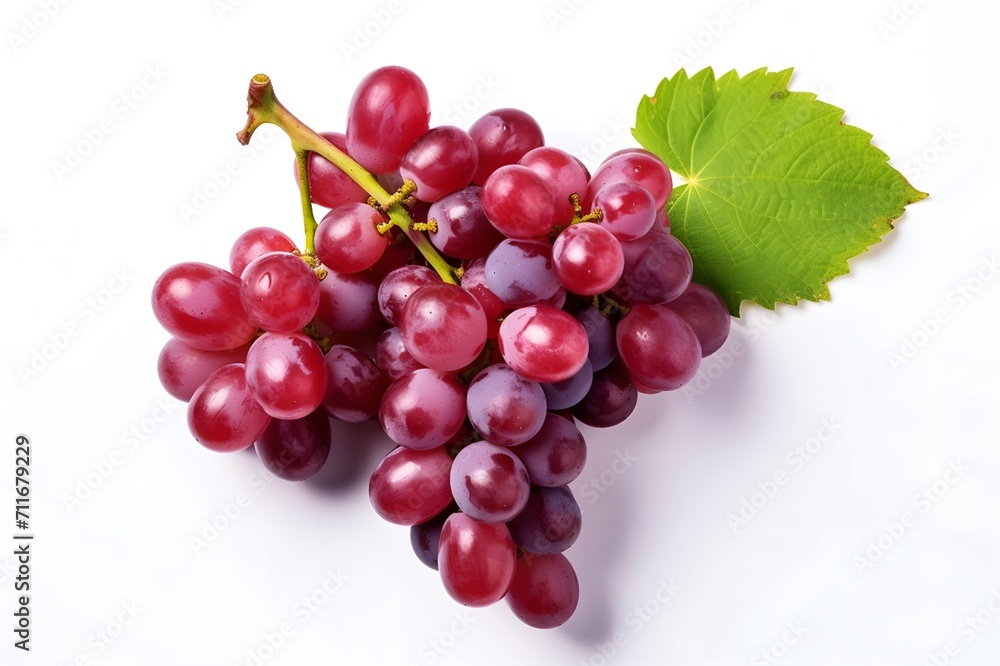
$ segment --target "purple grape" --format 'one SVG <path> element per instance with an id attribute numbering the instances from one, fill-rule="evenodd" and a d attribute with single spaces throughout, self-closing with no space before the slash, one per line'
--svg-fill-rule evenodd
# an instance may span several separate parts
<path id="1" fill-rule="evenodd" d="M 616 359 L 608 367 L 595 373 L 592 385 L 584 399 L 575 405 L 571 410 L 574 417 L 587 425 L 594 427 L 610 427 L 623 422 L 633 411 L 637 403 L 638 391 L 621 359 Z"/>
<path id="2" fill-rule="evenodd" d="M 344 345 L 334 345 L 325 355 L 325 364 L 327 376 L 327 385 L 323 400 L 323 404 L 329 414 L 338 420 L 354 423 L 366 420 L 377 414 L 383 396 L 389 385 L 389 380 L 370 358 L 350 346 Z"/>
<path id="3" fill-rule="evenodd" d="M 323 333 L 330 332 L 350 334 L 372 330 L 384 324 L 377 303 L 378 279 L 373 273 L 367 271 L 353 274 L 344 274 L 330 271 L 320 283 L 320 299 L 316 318 L 326 329 Z"/>
<path id="4" fill-rule="evenodd" d="M 172 396 L 185 402 L 189 401 L 195 392 L 215 370 L 232 363 L 245 363 L 249 343 L 233 350 L 207 351 L 196 349 L 174 338 L 170 338 L 161 350 L 157 363 L 158 376 L 163 387 Z"/>
<path id="5" fill-rule="evenodd" d="M 453 505 L 428 521 L 411 526 L 410 531 L 411 545 L 418 559 L 425 565 L 434 570 L 438 570 L 438 554 L 441 530 L 448 517 L 458 509 Z"/>
<path id="6" fill-rule="evenodd" d="M 544 144 L 544 136 L 538 123 L 528 114 L 517 109 L 505 108 L 492 111 L 477 119 L 469 129 L 470 136 L 477 145 L 478 163 L 473 182 L 482 185 L 492 173 L 502 166 L 515 164 L 530 151 Z"/>
<path id="7" fill-rule="evenodd" d="M 378 303 L 381 314 L 388 323 L 396 326 L 407 299 L 417 289 L 427 284 L 441 283 L 441 279 L 434 270 L 425 266 L 413 265 L 405 265 L 389 272 L 383 279 L 378 289 Z"/>
<path id="8" fill-rule="evenodd" d="M 450 475 L 450 485 L 453 496 L 460 510 L 474 519 L 490 524 L 505 523 L 519 514 L 528 500 L 530 485 L 528 474 L 522 462 L 509 449 L 484 441 L 476 441 L 460 450 L 454 460 Z"/>
<path id="9" fill-rule="evenodd" d="M 693 264 L 690 254 L 680 241 L 661 229 L 655 227 L 639 240 L 621 243 L 625 261 L 623 274 L 614 291 L 631 304 L 639 303 L 654 304 L 668 302 L 679 296 L 689 285 L 693 271 Z"/>
<path id="10" fill-rule="evenodd" d="M 389 379 L 394 381 L 407 374 L 424 366 L 414 359 L 410 353 L 406 350 L 404 342 L 398 328 L 394 327 L 382 332 L 376 347 L 376 364 Z"/>
<path id="11" fill-rule="evenodd" d="M 551 412 L 546 415 L 544 424 L 537 434 L 525 443 L 511 448 L 518 456 L 524 464 L 533 485 L 548 487 L 556 487 L 568 484 L 578 477 L 586 463 L 587 449 L 584 437 L 571 419 Z"/>
<path id="12" fill-rule="evenodd" d="M 545 395 L 539 383 L 523 378 L 507 365 L 500 363 L 489 366 L 478 373 L 469 385 L 466 398 L 469 419 L 476 431 L 487 441 L 500 446 L 512 446 L 526 442 L 538 432 L 544 423 L 546 408 Z"/>
<path id="13" fill-rule="evenodd" d="M 580 508 L 568 486 L 558 487 L 538 487 L 532 488 L 523 510 L 514 518 L 508 522 L 508 527 L 516 544 L 526 552 L 541 555 L 559 553 L 568 549 L 576 540 L 579 535 L 582 520 Z"/>
<path id="14" fill-rule="evenodd" d="M 323 410 L 317 410 L 302 418 L 293 420 L 272 419 L 269 425 L 257 440 L 255 447 L 258 457 L 265 468 L 279 478 L 291 481 L 300 481 L 311 477 L 320 471 L 328 459 L 331 447 L 331 431 L 329 419 Z"/>
<path id="15" fill-rule="evenodd" d="M 459 128 L 451 126 L 439 126 L 431 129 L 421 136 L 409 149 L 404 156 L 400 168 L 402 178 L 412 180 L 417 188 L 414 196 L 421 201 L 434 202 L 446 195 L 459 190 L 467 186 L 475 173 L 478 162 L 478 153 L 476 145 L 469 134 Z"/>
<path id="16" fill-rule="evenodd" d="M 379 419 L 387 435 L 396 443 L 414 449 L 425 450 L 444 445 L 460 430 L 465 418 L 465 390 L 451 374 L 423 367 L 394 381 L 384 393 L 379 410 Z"/>
<path id="17" fill-rule="evenodd" d="M 243 306 L 253 322 L 265 330 L 272 332 L 291 332 L 304 328 L 316 315 L 320 298 L 319 282 L 311 267 L 300 257 L 284 252 L 271 252 L 258 257 L 248 264 L 242 273 L 240 295 Z"/>
<path id="18" fill-rule="evenodd" d="M 529 626 L 542 629 L 551 629 L 564 624 L 574 613 L 579 601 L 579 582 L 574 569 L 566 557 L 561 554 L 539 556 L 529 554 L 517 559 L 514 575 L 505 599 L 509 607 L 516 617 Z"/>
<path id="19" fill-rule="evenodd" d="M 682 386 L 693 377 L 699 368 L 702 356 L 698 337 L 681 316 L 663 305 L 639 305 L 633 306 L 631 310 L 618 324 L 616 331 L 616 339 L 620 357 L 632 377 L 644 386 L 657 390 L 673 390 Z"/>
<path id="20" fill-rule="evenodd" d="M 586 194 L 589 175 L 581 162 L 573 156 L 557 148 L 546 146 L 541 146 L 530 151 L 521 158 L 518 163 L 532 170 L 548 183 L 557 204 L 557 213 L 554 223 L 560 226 L 567 226 L 572 220 L 576 211 L 570 201 L 570 195 L 576 194 L 583 198 Z"/>
<path id="21" fill-rule="evenodd" d="M 487 335 L 487 325 L 485 312 L 474 296 L 457 285 L 445 283 L 424 285 L 412 293 L 407 300 L 398 324 L 406 348 L 415 359 L 427 367 L 443 371 L 458 370 L 475 360 L 485 346 Z"/>
<path id="22" fill-rule="evenodd" d="M 595 372 L 608 366 L 617 356 L 617 348 L 615 340 L 615 326 L 610 319 L 602 315 L 596 306 L 588 305 L 577 312 L 576 316 L 583 326 L 587 334 L 589 345 L 588 357 Z"/>
<path id="23" fill-rule="evenodd" d="M 592 383 L 594 371 L 588 357 L 581 369 L 574 375 L 568 379 L 558 382 L 540 384 L 546 396 L 548 410 L 553 411 L 568 409 L 584 398 Z"/>
<path id="24" fill-rule="evenodd" d="M 326 390 L 327 375 L 322 352 L 314 341 L 302 333 L 265 333 L 252 344 L 247 354 L 246 371 L 247 383 L 253 396 L 271 417 L 289 420 L 302 418 L 316 409 L 322 402 Z"/>
<path id="25" fill-rule="evenodd" d="M 507 239 L 497 245 L 490 253 L 486 260 L 485 269 L 486 285 L 507 307 L 519 307 L 540 303 L 557 295 L 561 286 L 553 269 L 552 260 L 552 245 L 546 240 L 529 240 Z"/>
<path id="26" fill-rule="evenodd" d="M 253 397 L 247 381 L 244 364 L 237 363 L 224 366 L 213 372 L 193 395 L 188 406 L 187 418 L 189 428 L 196 441 L 213 451 L 224 452 L 233 452 L 249 448 L 266 428 L 271 418 Z"/>
<path id="27" fill-rule="evenodd" d="M 430 234 L 431 241 L 440 251 L 449 256 L 461 259 L 471 259 L 486 256 L 504 237 L 490 222 L 483 209 L 481 186 L 472 185 L 447 195 L 434 202 L 427 213 L 428 220 L 434 219 L 438 230 Z"/>
<path id="28" fill-rule="evenodd" d="M 677 313 L 691 326 L 699 340 L 703 357 L 710 355 L 719 349 L 725 342 L 729 334 L 731 322 L 731 317 L 727 308 L 721 297 L 708 287 L 692 282 L 680 296 L 664 305 Z"/>
<path id="29" fill-rule="evenodd" d="M 352 98 L 348 112 L 346 143 L 349 154 L 366 169 L 376 174 L 389 174 L 399 169 L 404 155 L 409 149 L 429 128 L 430 109 L 428 93 L 424 84 L 416 74 L 405 68 L 397 66 L 385 66 L 372 71 L 361 81 Z"/>

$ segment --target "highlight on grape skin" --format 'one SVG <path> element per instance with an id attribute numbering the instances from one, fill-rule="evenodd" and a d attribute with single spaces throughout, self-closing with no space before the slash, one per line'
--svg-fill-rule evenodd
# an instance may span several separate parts
<path id="1" fill-rule="evenodd" d="M 588 427 L 609 428 L 629 418 L 643 394 L 679 389 L 697 373 L 701 358 L 719 349 L 728 337 L 730 318 L 723 302 L 710 288 L 694 283 L 691 255 L 671 233 L 664 207 L 672 189 L 671 173 L 658 157 L 638 147 L 617 151 L 591 172 L 576 156 L 545 143 L 542 128 L 530 114 L 510 107 L 489 111 L 466 128 L 431 125 L 429 94 L 417 73 L 391 65 L 364 76 L 350 101 L 345 124 L 320 134 L 249 100 L 256 119 L 280 125 L 296 150 L 291 182 L 298 182 L 305 238 L 298 245 L 285 229 L 257 225 L 235 236 L 226 269 L 195 261 L 167 267 L 152 289 L 152 310 L 170 336 L 160 351 L 156 370 L 166 391 L 188 404 L 188 429 L 201 446 L 184 455 L 214 455 L 254 447 L 263 469 L 282 481 L 307 483 L 333 462 L 332 447 L 344 446 L 343 429 L 375 419 L 395 446 L 368 476 L 369 503 L 382 520 L 407 527 L 416 561 L 438 571 L 445 593 L 466 606 L 486 606 L 505 599 L 514 617 L 534 628 L 553 628 L 569 621 L 580 599 L 580 583 L 567 555 L 583 528 L 582 510 L 568 486 L 586 466 Z M 318 221 L 309 203 L 329 209 Z M 271 85 L 266 76 L 251 85 Z"/>

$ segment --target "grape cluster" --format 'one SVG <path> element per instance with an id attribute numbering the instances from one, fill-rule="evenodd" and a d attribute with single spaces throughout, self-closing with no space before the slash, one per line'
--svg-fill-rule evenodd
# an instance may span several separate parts
<path id="1" fill-rule="evenodd" d="M 314 151 L 307 154 L 305 178 L 312 203 L 330 209 L 314 231 L 314 252 L 300 252 L 285 233 L 265 227 L 250 229 L 236 240 L 227 269 L 187 262 L 167 269 L 153 287 L 153 313 L 172 336 L 159 357 L 159 377 L 169 393 L 187 402 L 192 436 L 209 449 L 226 452 L 254 447 L 264 467 L 283 479 L 303 480 L 320 470 L 330 453 L 330 418 L 354 423 L 376 417 L 396 445 L 372 473 L 368 492 L 376 513 L 392 523 L 409 526 L 412 546 L 419 560 L 438 571 L 447 592 L 461 604 L 480 607 L 505 599 L 517 618 L 534 627 L 556 627 L 571 617 L 580 596 L 577 577 L 565 553 L 581 530 L 581 510 L 569 487 L 586 464 L 587 446 L 578 423 L 605 428 L 627 419 L 641 394 L 678 389 L 694 376 L 702 358 L 720 348 L 729 333 L 729 313 L 716 293 L 692 281 L 692 257 L 671 233 L 665 210 L 672 187 L 671 174 L 659 158 L 640 148 L 611 154 L 592 174 L 572 155 L 544 144 L 542 129 L 530 115 L 515 109 L 497 109 L 476 120 L 468 130 L 450 126 L 431 127 L 427 88 L 412 71 L 393 66 L 376 69 L 361 82 L 350 104 L 345 132 L 322 135 L 395 196 L 380 206 L 359 180 Z M 387 213 L 400 205 L 417 224 L 400 230 Z M 431 251 L 452 271 L 426 259 Z"/>

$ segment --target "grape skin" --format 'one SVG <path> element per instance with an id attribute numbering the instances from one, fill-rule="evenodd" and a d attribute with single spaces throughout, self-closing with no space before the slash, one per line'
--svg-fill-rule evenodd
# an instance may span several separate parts
<path id="1" fill-rule="evenodd" d="M 188 403 L 195 392 L 215 370 L 232 363 L 245 363 L 249 343 L 236 349 L 219 351 L 206 351 L 193 348 L 174 338 L 170 338 L 161 350 L 157 363 L 157 371 L 161 384 L 171 396 Z"/>
<path id="2" fill-rule="evenodd" d="M 417 361 L 428 367 L 443 371 L 457 370 L 471 363 L 485 347 L 487 336 L 487 325 L 485 312 L 475 297 L 457 285 L 444 283 L 426 285 L 413 292 L 407 300 L 398 324 L 406 348 Z"/>
<path id="3" fill-rule="evenodd" d="M 378 288 L 378 303 L 379 309 L 385 321 L 392 325 L 396 325 L 406 301 L 412 293 L 422 286 L 441 282 L 440 277 L 431 269 L 425 266 L 413 265 L 406 265 L 390 271 L 383 279 Z"/>
<path id="4" fill-rule="evenodd" d="M 566 557 L 560 553 L 549 555 L 525 555 L 517 560 L 514 576 L 505 600 L 512 611 L 523 623 L 536 628 L 549 629 L 563 625 L 574 613 L 579 601 L 579 582 L 574 569 Z"/>
<path id="5" fill-rule="evenodd" d="M 544 422 L 546 411 L 545 395 L 539 383 L 522 377 L 506 364 L 498 363 L 489 366 L 478 373 L 469 385 L 466 400 L 469 419 L 476 431 L 487 441 L 500 446 L 512 446 L 526 442 L 540 430 Z"/>
<path id="6" fill-rule="evenodd" d="M 292 332 L 303 328 L 314 318 L 319 304 L 320 296 L 319 282 L 314 272 L 300 257 L 285 252 L 272 252 L 260 256 L 247 265 L 242 274 L 240 291 L 241 301 L 251 320 L 265 330 L 273 332 Z"/>
<path id="7" fill-rule="evenodd" d="M 461 286 L 475 297 L 482 307 L 487 318 L 488 327 L 487 332 L 489 338 L 495 339 L 498 333 L 499 325 L 498 319 L 507 307 L 505 303 L 490 289 L 487 283 L 486 266 L 488 259 L 481 257 L 470 261 L 465 267 L 461 280 Z"/>
<path id="8" fill-rule="evenodd" d="M 543 179 L 535 172 L 521 165 L 512 164 L 500 167 L 483 183 L 482 202 L 485 213 L 496 229 L 509 238 L 528 239 L 548 234 L 558 216 L 558 206 L 553 193 Z"/>
<path id="9" fill-rule="evenodd" d="M 440 535 L 445 521 L 458 507 L 450 506 L 432 519 L 428 521 L 411 526 L 410 531 L 411 546 L 419 560 L 433 570 L 438 571 L 438 558 Z"/>
<path id="10" fill-rule="evenodd" d="M 249 448 L 263 432 L 272 419 L 252 396 L 247 381 L 244 364 L 237 363 L 224 366 L 212 373 L 193 395 L 188 406 L 187 418 L 190 431 L 196 440 L 208 449 L 219 452 L 233 452 Z"/>
<path id="11" fill-rule="evenodd" d="M 579 535 L 582 521 L 581 510 L 569 488 L 565 486 L 532 488 L 522 511 L 507 524 L 511 535 L 517 545 L 526 552 L 538 555 L 544 555 L 563 552 L 573 545 Z"/>
<path id="12" fill-rule="evenodd" d="M 731 317 L 725 304 L 719 296 L 708 287 L 692 282 L 680 296 L 664 305 L 679 314 L 692 328 L 699 340 L 703 357 L 711 355 L 723 345 L 729 334 L 731 323 Z"/>
<path id="13" fill-rule="evenodd" d="M 392 327 L 382 333 L 376 346 L 376 364 L 387 377 L 393 381 L 417 369 L 424 367 L 406 350 L 404 342 L 398 328 Z"/>
<path id="14" fill-rule="evenodd" d="M 576 312 L 576 317 L 584 327 L 587 334 L 589 347 L 588 357 L 595 372 L 604 369 L 617 357 L 617 348 L 615 340 L 615 325 L 606 317 L 601 314 L 597 307 L 589 305 Z"/>
<path id="15" fill-rule="evenodd" d="M 555 225 L 564 226 L 570 224 L 576 211 L 570 200 L 570 196 L 576 194 L 582 197 L 586 193 L 589 175 L 581 162 L 569 153 L 550 146 L 541 146 L 528 152 L 517 163 L 528 168 L 549 183 L 557 206 L 557 214 L 554 220 Z"/>
<path id="16" fill-rule="evenodd" d="M 384 393 L 379 409 L 379 419 L 386 434 L 396 443 L 414 449 L 424 450 L 440 446 L 449 441 L 459 430 L 464 422 L 466 397 L 465 390 L 452 375 L 442 371 L 422 367 L 394 381 Z"/>
<path id="17" fill-rule="evenodd" d="M 556 411 L 570 408 L 581 400 L 589 390 L 593 380 L 593 370 L 589 357 L 585 359 L 583 367 L 573 376 L 563 381 L 552 383 L 542 383 L 541 385 L 546 396 L 548 410 Z"/>
<path id="18" fill-rule="evenodd" d="M 507 592 L 513 579 L 516 560 L 516 549 L 505 524 L 486 524 L 463 513 L 453 513 L 445 522 L 440 536 L 438 562 L 441 579 L 448 594 L 457 601 L 467 606 L 478 607 L 490 605 L 502 599 Z"/>
<path id="19" fill-rule="evenodd" d="M 258 329 L 250 320 L 243 307 L 240 298 L 240 282 L 232 273 L 211 265 L 197 262 L 185 262 L 170 267 L 155 281 L 152 292 L 152 309 L 159 323 L 174 337 L 194 348 L 209 351 L 223 351 L 236 348 L 250 341 Z"/>
<path id="20" fill-rule="evenodd" d="M 500 167 L 516 163 L 530 151 L 544 145 L 544 137 L 540 125 L 528 114 L 518 109 L 502 108 L 485 114 L 474 122 L 469 130 L 470 136 L 477 145 L 478 163 L 473 182 L 481 185 Z"/>
<path id="21" fill-rule="evenodd" d="M 326 390 L 327 376 L 323 354 L 314 341 L 302 333 L 266 333 L 256 340 L 248 351 L 246 369 L 247 382 L 252 394 L 268 414 L 276 418 L 291 420 L 304 417 L 321 405 Z"/>
<path id="22" fill-rule="evenodd" d="M 539 432 L 526 442 L 511 449 L 523 463 L 529 476 L 531 483 L 537 486 L 556 487 L 568 484 L 578 477 L 586 463 L 587 449 L 584 437 L 571 419 L 549 411 Z"/>
<path id="23" fill-rule="evenodd" d="M 621 243 L 625 264 L 621 279 L 615 287 L 615 292 L 631 304 L 636 303 L 658 304 L 671 301 L 679 296 L 687 288 L 693 273 L 693 263 L 690 254 L 680 241 L 662 229 L 655 227 L 640 239 Z"/>
<path id="24" fill-rule="evenodd" d="M 316 255 L 325 266 L 340 273 L 355 273 L 371 268 L 381 257 L 387 246 L 387 237 L 377 231 L 378 227 L 384 220 L 382 213 L 366 203 L 349 203 L 332 210 L 324 216 L 315 232 Z"/>
<path id="25" fill-rule="evenodd" d="M 501 324 L 498 338 L 500 351 L 505 361 L 519 374 L 534 381 L 552 383 L 569 379 L 579 372 L 587 360 L 589 351 L 589 342 L 582 324 L 563 310 L 547 305 L 537 305 L 518 309 L 507 316 Z"/>
<path id="26" fill-rule="evenodd" d="M 523 510 L 529 498 L 530 484 L 528 474 L 522 462 L 508 449 L 483 440 L 468 445 L 456 455 L 451 469 L 450 482 L 452 494 L 460 510 L 471 517 L 486 523 L 503 523 L 512 519 Z"/>
<path id="27" fill-rule="evenodd" d="M 601 226 L 605 228 L 621 241 L 635 240 L 646 234 L 653 226 L 656 220 L 657 210 L 655 201 L 650 193 L 638 183 L 627 181 L 620 181 L 607 184 L 596 192 L 593 203 L 593 207 L 602 211 Z"/>
<path id="28" fill-rule="evenodd" d="M 291 420 L 271 419 L 268 426 L 256 441 L 255 450 L 263 466 L 274 475 L 287 481 L 300 481 L 310 478 L 320 471 L 329 457 L 331 446 L 331 431 L 329 419 L 322 410 L 318 410 L 300 419 Z"/>
<path id="29" fill-rule="evenodd" d="M 519 307 L 543 302 L 557 296 L 561 286 L 552 266 L 552 245 L 547 240 L 531 239 L 505 239 L 491 251 L 485 262 L 485 282 L 488 289 L 508 307 Z"/>
<path id="30" fill-rule="evenodd" d="M 358 350 L 346 345 L 335 345 L 323 356 L 327 375 L 327 385 L 322 403 L 329 414 L 340 421 L 355 423 L 370 419 L 378 413 L 381 400 L 389 385 L 389 380 L 372 360 Z"/>
<path id="31" fill-rule="evenodd" d="M 505 237 L 490 223 L 483 209 L 481 186 L 471 185 L 463 189 L 444 196 L 433 203 L 427 213 L 428 220 L 433 219 L 436 223 L 438 229 L 430 234 L 431 243 L 447 256 L 462 259 L 472 259 L 485 256 Z"/>
<path id="32" fill-rule="evenodd" d="M 636 305 L 619 323 L 615 334 L 620 356 L 631 375 L 644 385 L 656 390 L 675 390 L 691 379 L 698 370 L 702 356 L 700 344 L 694 332 L 681 316 L 662 305 Z"/>
<path id="33" fill-rule="evenodd" d="M 630 150 L 607 159 L 595 172 L 589 183 L 588 194 L 584 203 L 586 210 L 591 207 L 597 192 L 609 183 L 618 182 L 634 182 L 646 189 L 653 197 L 656 209 L 664 209 L 672 191 L 672 178 L 668 169 L 658 157 L 646 150 Z"/>
<path id="34" fill-rule="evenodd" d="M 400 177 L 414 181 L 416 187 L 415 197 L 425 202 L 434 202 L 446 195 L 466 187 L 474 174 L 478 165 L 478 152 L 475 143 L 465 131 L 453 126 L 440 126 L 429 130 L 418 139 L 409 149 L 404 156 L 400 167 Z"/>
<path id="35" fill-rule="evenodd" d="M 620 358 L 616 358 L 608 367 L 595 373 L 592 385 L 584 399 L 575 405 L 570 412 L 584 424 L 594 427 L 610 427 L 619 424 L 629 417 L 637 404 L 638 394 L 636 386 L 631 379 L 628 371 Z"/>
<path id="36" fill-rule="evenodd" d="M 310 197 L 314 203 L 332 210 L 346 203 L 366 202 L 369 194 L 342 170 L 322 156 L 314 152 L 308 152 L 307 166 Z M 321 136 L 342 152 L 348 155 L 346 135 L 338 132 L 319 132 Z M 293 173 L 298 179 L 298 159 L 293 161 Z"/>
<path id="37" fill-rule="evenodd" d="M 417 139 L 428 131 L 430 114 L 429 96 L 425 86 L 418 76 L 408 69 L 396 65 L 376 69 L 363 78 L 352 97 L 348 111 L 346 142 L 348 152 L 356 161 L 374 174 L 389 174 L 399 169 L 404 155 Z"/>
<path id="38" fill-rule="evenodd" d="M 443 446 L 427 450 L 415 450 L 398 446 L 383 459 L 372 473 L 369 484 L 369 497 L 374 509 L 383 519 L 395 524 L 410 526 L 428 521 L 446 508 L 452 501 L 449 480 L 452 459 Z"/>
<path id="39" fill-rule="evenodd" d="M 244 269 L 252 261 L 258 257 L 269 252 L 292 252 L 296 250 L 294 242 L 285 234 L 279 230 L 267 227 L 255 227 L 241 234 L 235 242 L 229 255 L 230 270 L 236 277 L 241 277 Z"/>
<path id="40" fill-rule="evenodd" d="M 552 263 L 555 274 L 560 283 L 569 291 L 584 296 L 592 296 L 605 292 L 614 286 L 622 275 L 624 267 L 624 254 L 620 243 L 607 228 L 589 222 L 574 225 L 566 229 L 557 237 L 552 249 Z"/>
<path id="41" fill-rule="evenodd" d="M 351 334 L 369 331 L 381 325 L 383 320 L 380 314 L 377 301 L 378 279 L 375 275 L 367 271 L 350 274 L 345 274 L 329 271 L 326 277 L 319 283 L 320 297 L 316 319 L 328 332 Z"/>

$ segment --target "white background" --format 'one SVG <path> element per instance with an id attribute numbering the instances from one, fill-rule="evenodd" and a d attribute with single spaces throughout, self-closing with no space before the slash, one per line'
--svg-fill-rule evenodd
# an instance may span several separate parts
<path id="1" fill-rule="evenodd" d="M 189 0 L 169 3 L 8 0 L 0 12 L 3 211 L 0 220 L 2 344 L 0 465 L 0 664 L 256 664 L 358 664 L 900 664 L 1000 664 L 1000 456 L 998 452 L 997 255 L 996 7 L 992 2 L 845 1 L 821 4 L 779 0 L 664 3 L 617 0 L 481 3 L 369 0 L 347 3 Z M 237 146 L 248 80 L 256 72 L 268 72 L 282 101 L 317 130 L 342 130 L 353 86 L 371 69 L 389 63 L 409 66 L 428 83 L 435 123 L 467 125 L 488 109 L 516 105 L 537 117 L 550 143 L 581 155 L 593 166 L 608 152 L 633 144 L 629 131 L 639 97 L 677 69 L 797 69 L 791 85 L 847 110 L 845 121 L 874 133 L 874 141 L 929 199 L 911 207 L 883 243 L 851 262 L 852 273 L 831 283 L 832 301 L 768 311 L 747 305 L 727 347 L 706 365 L 700 391 L 644 397 L 627 425 L 588 433 L 590 459 L 574 488 L 584 511 L 583 535 L 569 552 L 583 587 L 578 613 L 562 628 L 541 632 L 520 625 L 504 605 L 467 611 L 448 599 L 437 576 L 411 554 L 407 530 L 381 522 L 367 503 L 367 474 L 388 447 L 375 426 L 341 430 L 330 467 L 317 481 L 296 485 L 272 480 L 249 452 L 225 456 L 201 449 L 187 433 L 184 406 L 166 396 L 156 380 L 155 359 L 166 336 L 150 314 L 149 287 L 164 268 L 185 259 L 225 264 L 233 238 L 250 226 L 271 225 L 300 236 L 291 151 L 280 133 L 255 136 L 252 153 Z M 14 649 L 13 466 L 16 435 L 32 441 L 31 651 Z M 375 15 L 392 19 L 353 55 L 343 51 Z M 67 174 L 53 166 L 87 141 L 96 144 Z M 793 452 L 814 438 L 826 440 L 808 461 Z M 905 363 L 891 362 L 908 341 L 920 347 Z M 202 211 L 183 219 L 201 193 Z M 731 527 L 742 506 L 747 524 Z"/>

